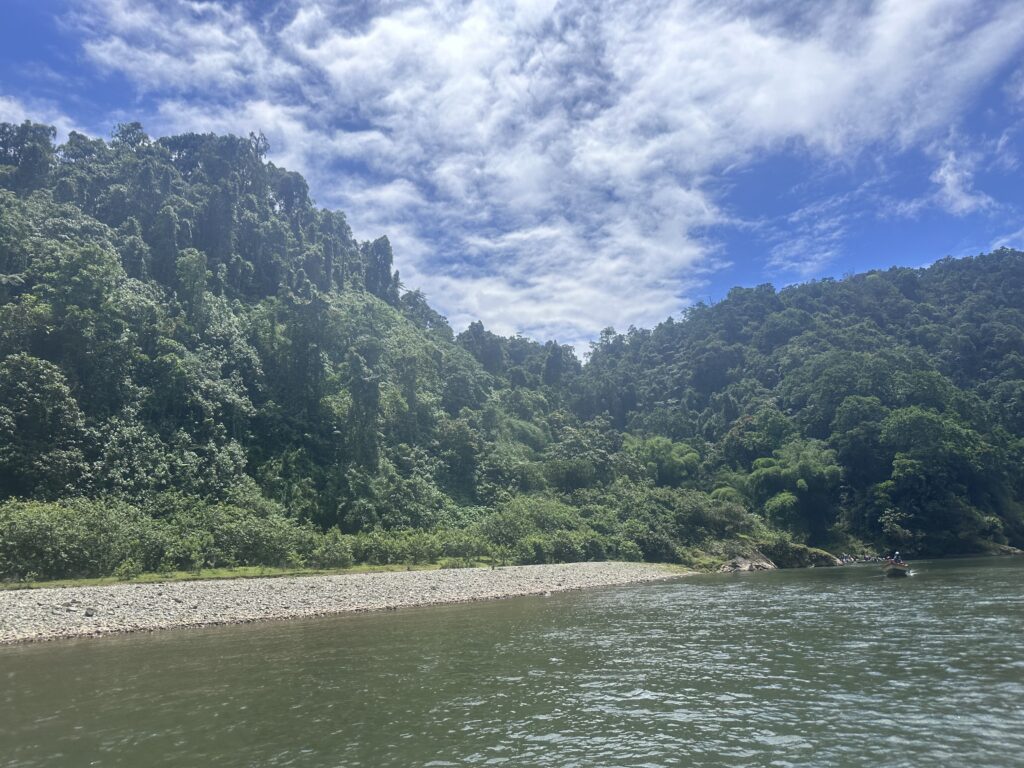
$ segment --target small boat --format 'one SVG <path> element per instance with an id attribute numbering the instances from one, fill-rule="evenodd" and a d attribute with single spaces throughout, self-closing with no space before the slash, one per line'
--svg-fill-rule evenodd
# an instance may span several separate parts
<path id="1" fill-rule="evenodd" d="M 893 577 L 905 577 L 909 575 L 909 564 L 903 561 L 889 560 L 883 564 L 882 568 L 886 576 Z"/>

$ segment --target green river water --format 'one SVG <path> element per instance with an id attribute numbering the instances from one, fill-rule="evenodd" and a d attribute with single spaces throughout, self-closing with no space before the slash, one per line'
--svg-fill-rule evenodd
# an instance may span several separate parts
<path id="1" fill-rule="evenodd" d="M 886 579 L 869 566 L 685 578 L 670 583 L 395 612 L 0 648 L 0 766 L 178 766 L 524 766 L 1024 766 L 1024 557 L 915 563 L 910 579 Z"/>

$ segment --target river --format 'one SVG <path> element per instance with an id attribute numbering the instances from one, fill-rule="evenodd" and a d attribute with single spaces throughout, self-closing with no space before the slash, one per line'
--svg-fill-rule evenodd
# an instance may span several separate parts
<path id="1" fill-rule="evenodd" d="M 0 766 L 251 767 L 430 766 L 498 766 L 1024 766 L 1024 557 L 915 563 L 910 579 L 886 579 L 872 566 L 683 578 L 674 582 L 521 599 L 292 622 L 212 628 L 0 648 Z"/>

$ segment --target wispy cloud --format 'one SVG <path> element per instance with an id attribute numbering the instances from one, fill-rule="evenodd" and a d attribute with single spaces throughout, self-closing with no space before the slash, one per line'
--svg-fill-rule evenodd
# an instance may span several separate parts
<path id="1" fill-rule="evenodd" d="M 19 124 L 27 120 L 54 126 L 57 132 L 58 141 L 64 141 L 72 130 L 82 130 L 73 119 L 64 114 L 58 107 L 49 102 L 34 100 L 24 100 L 0 93 L 0 122 Z"/>
<path id="2" fill-rule="evenodd" d="M 998 138 L 968 137 L 953 130 L 943 138 L 923 147 L 923 156 L 933 169 L 927 178 L 929 189 L 922 194 L 905 199 L 894 199 L 890 196 L 883 196 L 883 216 L 915 219 L 926 212 L 940 211 L 958 218 L 981 213 L 992 213 L 1000 209 L 1000 205 L 992 196 L 976 187 L 976 178 L 979 172 L 996 168 L 1006 172 L 1015 172 L 1018 162 L 1012 139 L 1013 128 L 1003 129 Z"/>
<path id="3" fill-rule="evenodd" d="M 1024 250 L 1024 226 L 1016 231 L 1004 234 L 993 240 L 989 247 L 992 249 L 1007 248 L 1013 248 L 1019 250 Z"/>
<path id="4" fill-rule="evenodd" d="M 959 156 L 952 150 L 948 150 L 944 154 L 938 167 L 932 174 L 931 179 L 937 186 L 935 198 L 940 205 L 952 214 L 960 216 L 991 208 L 996 202 L 987 194 L 975 190 L 973 180 L 975 160 L 969 157 Z"/>
<path id="5" fill-rule="evenodd" d="M 274 160 L 306 174 L 320 203 L 344 208 L 359 236 L 391 235 L 405 283 L 422 288 L 458 324 L 478 317 L 501 332 L 518 331 L 580 343 L 607 325 L 649 324 L 679 310 L 705 278 L 716 246 L 701 233 L 728 220 L 711 180 L 723 169 L 795 144 L 831 163 L 868 151 L 893 153 L 932 142 L 958 120 L 977 89 L 1023 49 L 1024 9 L 1019 3 L 928 0 L 786 6 L 752 0 L 718 3 L 695 0 L 459 0 L 339 4 L 316 0 L 289 0 L 258 14 L 243 4 L 172 0 L 81 0 L 76 17 L 87 56 L 98 66 L 125 76 L 159 105 L 147 119 L 152 130 L 265 131 L 272 143 Z M 843 234 L 843 217 L 836 211 L 831 219 L 797 221 L 808 242 L 779 245 L 768 259 L 809 275 L 834 256 Z M 957 155 L 935 172 L 943 203 L 954 213 L 985 205 L 985 196 L 972 187 L 964 158 Z"/>
<path id="6" fill-rule="evenodd" d="M 846 211 L 847 195 L 807 206 L 785 217 L 785 227 L 776 229 L 771 238 L 780 241 L 771 247 L 767 266 L 771 272 L 791 277 L 808 278 L 818 274 L 822 268 L 836 260 L 840 254 L 850 218 L 854 215 Z"/>

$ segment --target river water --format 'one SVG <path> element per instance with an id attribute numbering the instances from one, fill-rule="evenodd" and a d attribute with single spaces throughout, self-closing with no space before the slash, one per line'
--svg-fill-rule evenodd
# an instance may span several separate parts
<path id="1" fill-rule="evenodd" d="M 916 563 L 910 579 L 887 579 L 871 566 L 684 578 L 675 582 L 503 601 L 293 622 L 180 631 L 0 648 L 0 766 L 220 766 L 560 766 L 1024 766 L 1024 557 Z"/>

